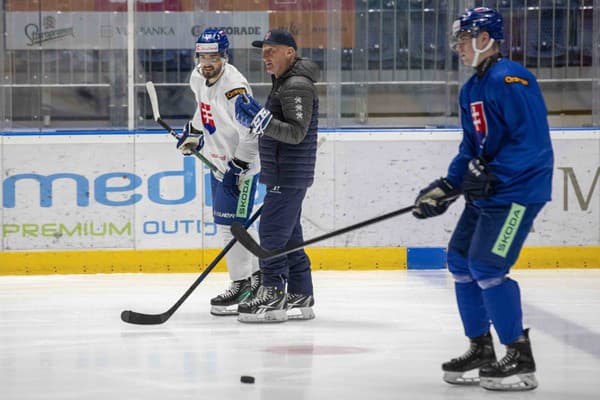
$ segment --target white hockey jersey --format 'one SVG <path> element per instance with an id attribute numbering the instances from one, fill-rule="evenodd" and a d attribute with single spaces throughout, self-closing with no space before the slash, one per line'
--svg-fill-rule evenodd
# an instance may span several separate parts
<path id="1" fill-rule="evenodd" d="M 235 117 L 235 102 L 237 95 L 244 93 L 252 94 L 250 86 L 244 76 L 232 65 L 225 63 L 224 71 L 220 78 L 213 84 L 208 87 L 206 80 L 195 67 L 190 78 L 190 87 L 194 93 L 197 105 L 192 121 L 193 128 L 204 131 L 204 146 L 201 152 L 207 158 L 223 173 L 228 169 L 227 162 L 235 157 L 249 163 L 249 172 L 245 175 L 255 175 L 261 167 L 258 157 L 258 138 L 249 134 L 249 129 L 240 124 Z"/>

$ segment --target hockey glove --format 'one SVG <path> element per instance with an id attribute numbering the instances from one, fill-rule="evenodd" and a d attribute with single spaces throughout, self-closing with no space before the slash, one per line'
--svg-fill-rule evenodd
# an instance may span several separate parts
<path id="1" fill-rule="evenodd" d="M 240 194 L 239 186 L 238 186 L 246 172 L 249 170 L 249 164 L 236 158 L 234 158 L 228 162 L 228 169 L 224 174 L 222 182 L 224 191 L 236 196 Z"/>
<path id="2" fill-rule="evenodd" d="M 178 150 L 180 150 L 183 155 L 188 156 L 200 151 L 204 145 L 203 132 L 196 129 L 192 125 L 191 121 L 189 121 L 184 127 L 176 145 Z"/>
<path id="3" fill-rule="evenodd" d="M 272 118 L 272 113 L 263 107 L 250 95 L 239 95 L 236 100 L 236 118 L 240 124 L 248 128 L 251 128 L 253 133 L 259 136 L 263 135 L 265 130 Z"/>
<path id="4" fill-rule="evenodd" d="M 480 157 L 478 157 L 473 159 L 469 162 L 467 171 L 464 176 L 462 188 L 467 200 L 476 200 L 488 198 L 495 192 L 498 181 L 497 177 L 493 173 L 489 165 L 486 160 Z"/>
<path id="5" fill-rule="evenodd" d="M 444 213 L 448 209 L 449 205 L 455 201 L 460 194 L 444 177 L 436 180 L 420 191 L 415 201 L 415 207 L 412 213 L 417 218 L 422 219 L 440 215 Z"/>

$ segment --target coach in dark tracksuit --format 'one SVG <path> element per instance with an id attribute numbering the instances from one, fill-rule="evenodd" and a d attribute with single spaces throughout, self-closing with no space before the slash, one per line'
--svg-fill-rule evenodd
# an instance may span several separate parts
<path id="1" fill-rule="evenodd" d="M 260 182 L 267 186 L 259 231 L 261 247 L 272 250 L 303 242 L 301 220 L 302 204 L 308 188 L 313 184 L 316 156 L 318 121 L 318 97 L 315 85 L 319 72 L 318 67 L 314 62 L 296 55 L 296 43 L 290 32 L 274 29 L 267 33 L 263 41 L 253 41 L 253 46 L 262 48 L 262 56 L 268 73 L 272 75 L 273 86 L 264 108 L 251 97 L 238 97 L 236 104 L 236 116 L 241 123 L 252 128 L 252 132 L 260 136 L 259 149 L 261 164 Z M 268 260 L 261 260 L 261 269 L 263 273 L 263 294 L 259 293 L 256 299 L 239 307 L 239 320 L 245 322 L 280 322 L 288 318 L 303 319 L 315 318 L 311 308 L 314 303 L 310 259 L 302 249 L 287 255 Z M 302 309 L 301 315 L 289 312 L 294 308 Z M 285 316 L 283 310 L 289 311 Z"/>

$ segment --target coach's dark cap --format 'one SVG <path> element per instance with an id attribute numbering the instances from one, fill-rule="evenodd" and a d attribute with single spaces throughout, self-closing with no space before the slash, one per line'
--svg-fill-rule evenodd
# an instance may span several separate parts
<path id="1" fill-rule="evenodd" d="M 252 47 L 262 48 L 263 44 L 276 45 L 283 45 L 292 47 L 297 51 L 297 45 L 295 40 L 291 33 L 285 30 L 277 29 L 272 29 L 266 33 L 263 40 L 252 41 Z"/>

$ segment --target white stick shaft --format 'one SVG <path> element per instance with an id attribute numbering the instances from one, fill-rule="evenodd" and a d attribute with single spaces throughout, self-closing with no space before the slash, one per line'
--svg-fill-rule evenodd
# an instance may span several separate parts
<path id="1" fill-rule="evenodd" d="M 156 121 L 157 121 L 161 118 L 160 115 L 158 101 L 157 93 L 154 85 L 152 81 L 148 81 L 147 83 L 146 81 L 146 87 L 150 100 L 152 108 L 154 119 Z"/>

